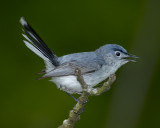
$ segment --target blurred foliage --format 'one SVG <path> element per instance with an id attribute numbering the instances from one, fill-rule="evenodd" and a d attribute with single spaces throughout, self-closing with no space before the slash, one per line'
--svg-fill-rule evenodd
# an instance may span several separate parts
<path id="1" fill-rule="evenodd" d="M 160 95 L 159 91 L 160 89 L 159 83 L 160 71 L 160 15 L 159 0 L 109 0 L 91 0 L 79 1 L 71 0 L 51 1 L 47 0 L 31 1 L 17 0 L 11 1 L 1 1 L 1 6 L 0 10 L 1 14 L 0 25 L 0 39 L 1 71 L 0 75 L 1 82 L 0 94 L 1 100 L 0 111 L 0 127 L 5 128 L 55 128 L 61 124 L 64 119 L 68 117 L 68 111 L 72 108 L 75 103 L 67 94 L 57 89 L 57 87 L 46 79 L 38 81 L 34 79 L 41 77 L 35 73 L 43 69 L 44 65 L 42 60 L 29 50 L 25 46 L 22 41 L 21 30 L 21 26 L 18 21 L 22 15 L 28 20 L 31 25 L 54 52 L 59 56 L 76 52 L 91 51 L 96 49 L 102 45 L 109 43 L 121 44 L 128 52 L 140 56 L 139 63 L 130 63 L 122 67 L 117 73 L 117 80 L 110 91 L 98 97 L 90 97 L 89 101 L 82 116 L 80 121 L 76 124 L 75 128 L 85 128 L 89 127 L 96 128 L 160 128 L 160 101 L 159 103 Z"/>

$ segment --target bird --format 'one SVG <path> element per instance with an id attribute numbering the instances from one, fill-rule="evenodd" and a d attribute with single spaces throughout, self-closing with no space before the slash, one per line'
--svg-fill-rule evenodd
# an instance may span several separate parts
<path id="1" fill-rule="evenodd" d="M 46 67 L 44 71 L 43 70 L 44 75 L 39 79 L 46 78 L 51 78 L 51 82 L 55 83 L 59 89 L 64 91 L 69 94 L 81 94 L 83 90 L 79 81 L 77 81 L 77 77 L 75 74 L 75 70 L 78 69 L 80 70 L 84 80 L 88 87 L 92 88 L 109 77 L 110 75 L 115 73 L 121 66 L 129 62 L 136 62 L 134 58 L 139 58 L 136 56 L 128 53 L 126 49 L 125 50 L 122 46 L 115 44 L 107 44 L 103 46 L 100 47 L 94 51 L 86 52 L 74 53 L 66 55 L 59 57 L 49 48 L 35 31 L 29 24 L 25 19 L 24 17 L 20 17 L 20 22 L 23 28 L 21 29 L 23 30 L 22 35 L 24 38 L 23 42 L 27 47 L 41 58 L 44 60 L 45 66 Z"/>

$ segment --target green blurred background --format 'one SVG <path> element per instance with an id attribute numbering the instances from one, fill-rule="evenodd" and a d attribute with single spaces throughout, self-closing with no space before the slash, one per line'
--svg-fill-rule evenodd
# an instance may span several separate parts
<path id="1" fill-rule="evenodd" d="M 57 128 L 68 115 L 69 110 L 75 105 L 75 101 L 62 91 L 58 90 L 54 84 L 45 79 L 39 81 L 35 80 L 41 76 L 36 74 L 44 68 L 44 64 L 42 60 L 29 50 L 25 46 L 22 41 L 21 30 L 21 26 L 19 23 L 20 16 L 24 16 L 32 26 L 53 51 L 59 56 L 75 52 L 92 51 L 103 45 L 110 43 L 120 44 L 131 53 L 140 56 L 139 63 L 129 63 L 117 71 L 117 79 L 110 91 L 100 96 L 90 98 L 84 112 L 81 116 L 81 120 L 76 123 L 75 128 L 86 128 L 90 127 L 95 128 L 160 128 L 160 83 L 159 85 L 160 70 L 160 0 L 87 0 L 83 1 L 69 0 L 52 1 L 46 0 L 45 1 L 39 0 L 31 1 L 17 0 L 11 1 L 1 1 L 0 14 L 1 14 L 0 25 L 0 49 L 1 61 L 0 65 L 1 69 L 0 77 L 1 81 L 0 86 L 0 95 L 1 99 L 0 110 L 0 128 Z"/>

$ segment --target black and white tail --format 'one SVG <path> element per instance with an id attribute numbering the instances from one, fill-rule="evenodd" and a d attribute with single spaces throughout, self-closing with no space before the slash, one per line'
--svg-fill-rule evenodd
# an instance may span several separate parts
<path id="1" fill-rule="evenodd" d="M 23 40 L 26 46 L 31 50 L 45 61 L 46 67 L 49 66 L 53 65 L 55 67 L 59 65 L 58 58 L 48 47 L 44 42 L 31 27 L 23 17 L 21 17 L 20 20 L 20 22 L 24 28 L 23 29 L 23 30 L 25 34 L 22 34 L 23 36 L 26 40 Z"/>

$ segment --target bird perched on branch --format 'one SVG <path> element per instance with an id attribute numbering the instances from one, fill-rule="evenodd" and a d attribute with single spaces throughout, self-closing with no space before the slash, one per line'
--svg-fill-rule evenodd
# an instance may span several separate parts
<path id="1" fill-rule="evenodd" d="M 61 57 L 56 56 L 54 52 L 50 49 L 48 47 L 44 42 L 27 22 L 23 17 L 20 20 L 21 25 L 22 23 L 24 33 L 22 34 L 25 39 L 24 42 L 27 47 L 44 60 L 46 67 L 44 74 L 40 79 L 45 78 L 51 78 L 51 81 L 55 83 L 57 87 L 66 92 L 70 94 L 78 93 L 82 93 L 82 88 L 75 75 L 75 70 L 78 69 L 80 70 L 84 80 L 87 85 L 92 88 L 107 78 L 112 74 L 113 74 L 123 65 L 130 61 L 134 62 L 136 61 L 132 59 L 134 58 L 138 58 L 135 56 L 127 53 L 127 52 L 122 46 L 114 44 L 109 44 L 102 46 L 94 51 L 88 52 L 75 53 L 71 54 L 65 55 Z"/>

